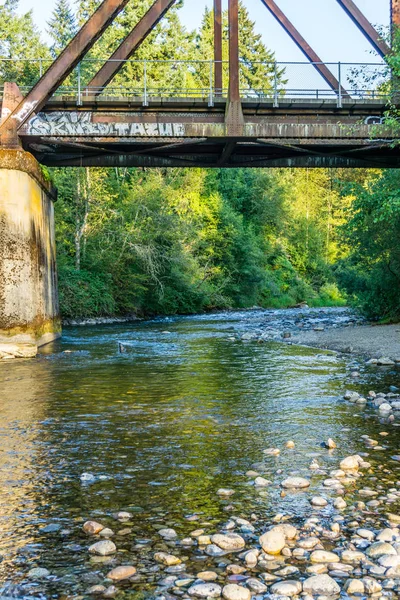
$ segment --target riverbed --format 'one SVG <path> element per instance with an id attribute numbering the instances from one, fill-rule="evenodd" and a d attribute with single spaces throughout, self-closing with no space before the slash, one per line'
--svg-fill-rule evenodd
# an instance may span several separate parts
<path id="1" fill-rule="evenodd" d="M 0 531 L 0 573 L 3 595 L 49 598 L 90 596 L 88 589 L 102 585 L 109 570 L 121 564 L 135 565 L 136 574 L 112 593 L 131 598 L 134 591 L 149 598 L 187 596 L 198 572 L 214 567 L 222 582 L 221 558 L 213 559 L 195 545 L 184 546 L 179 542 L 201 527 L 207 536 L 219 531 L 231 516 L 254 520 L 254 533 L 244 531 L 255 541 L 279 512 L 296 527 L 315 514 L 309 498 L 321 494 L 321 476 L 311 478 L 309 464 L 316 459 L 325 472 L 336 468 L 343 457 L 363 453 L 374 468 L 387 469 L 387 487 L 394 488 L 400 475 L 400 463 L 390 457 L 398 453 L 400 438 L 398 423 L 378 416 L 373 407 L 347 403 L 342 394 L 348 388 L 366 395 L 370 389 L 386 392 L 399 384 L 400 367 L 373 368 L 354 357 L 283 343 L 278 338 L 292 320 L 308 322 L 311 329 L 327 318 L 332 327 L 350 325 L 356 318 L 346 311 L 243 311 L 100 326 L 67 328 L 61 341 L 44 347 L 36 360 L 0 364 Z M 105 557 L 91 555 L 87 548 L 101 537 L 89 538 L 81 526 L 90 519 L 109 527 L 118 552 Z M 281 481 L 293 475 L 312 480 L 307 492 L 282 494 Z M 179 556 L 185 566 L 171 571 L 153 558 L 158 550 Z M 382 430 L 388 433 L 380 450 L 366 451 L 362 436 L 376 438 Z M 247 471 L 252 470 L 272 480 L 268 488 L 261 491 Z M 269 330 L 277 333 L 274 341 L 251 339 L 245 334 Z M 165 586 L 168 575 L 188 582 L 179 586 Z M 173 529 L 177 536 L 169 540 L 158 534 L 162 529 Z M 331 437 L 338 447 L 330 451 L 321 445 Z M 332 511 L 328 510 L 319 517 L 332 519 Z M 37 578 L 32 569 L 47 569 Z M 233 495 L 217 493 L 220 489 L 232 490 Z M 265 454 L 268 449 L 279 449 L 279 454 Z M 294 441 L 294 448 L 286 448 L 287 441 Z M 391 513 L 400 508 L 393 502 Z M 117 517 L 122 510 L 129 516 Z"/>

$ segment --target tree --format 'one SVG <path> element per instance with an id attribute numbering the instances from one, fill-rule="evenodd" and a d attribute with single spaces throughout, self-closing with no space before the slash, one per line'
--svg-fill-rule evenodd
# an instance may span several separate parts
<path id="1" fill-rule="evenodd" d="M 370 171 L 364 181 L 349 186 L 343 191 L 352 197 L 352 204 L 348 211 L 348 218 L 342 228 L 343 240 L 350 249 L 349 255 L 338 264 L 336 269 L 339 280 L 358 305 L 369 317 L 397 319 L 400 317 L 400 248 L 399 244 L 400 218 L 400 172 L 396 170 L 387 170 L 382 172 Z"/>
<path id="2" fill-rule="evenodd" d="M 6 0 L 4 6 L 0 6 L 0 77 L 2 81 L 16 82 L 21 87 L 26 86 L 31 87 L 38 79 L 42 70 L 48 66 L 50 61 L 50 51 L 42 41 L 39 31 L 33 21 L 32 11 L 20 15 L 18 12 L 19 0 Z"/>
<path id="3" fill-rule="evenodd" d="M 52 16 L 48 23 L 48 32 L 53 41 L 51 48 L 51 54 L 55 57 L 65 48 L 77 32 L 77 26 L 74 13 L 71 8 L 68 0 L 58 0 L 52 14 Z"/>
<path id="4" fill-rule="evenodd" d="M 247 10 L 243 3 L 239 1 L 239 48 L 240 70 L 240 88 L 257 95 L 271 94 L 274 85 L 275 75 L 277 83 L 282 81 L 284 74 L 283 70 L 278 68 L 275 73 L 275 56 L 273 52 L 269 51 L 262 41 L 262 35 L 255 32 L 255 22 L 251 21 Z M 213 12 L 206 7 L 200 29 L 196 37 L 196 59 L 201 60 L 213 60 Z M 223 11 L 222 20 L 222 48 L 223 70 L 223 88 L 227 90 L 229 76 L 227 63 L 228 59 L 229 28 L 227 11 Z M 201 64 L 196 67 L 196 76 L 201 87 L 205 88 L 209 87 L 209 64 Z"/>

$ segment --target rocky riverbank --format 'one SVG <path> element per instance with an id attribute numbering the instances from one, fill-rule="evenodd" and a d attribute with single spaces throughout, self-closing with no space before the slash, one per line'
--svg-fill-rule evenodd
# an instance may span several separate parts
<path id="1" fill-rule="evenodd" d="M 400 593 L 400 456 L 391 456 L 382 467 L 382 455 L 388 448 L 387 442 L 400 410 L 400 395 L 369 392 L 367 397 L 354 391 L 344 393 L 343 401 L 358 408 L 368 404 L 377 410 L 376 436 L 362 435 L 359 454 L 347 456 L 339 440 L 326 439 L 311 457 L 307 471 L 284 473 L 279 467 L 279 456 L 297 452 L 296 440 L 288 440 L 282 448 L 266 447 L 258 463 L 250 465 L 245 477 L 260 499 L 260 510 L 247 515 L 235 510 L 235 488 L 215 490 L 227 515 L 225 522 L 215 524 L 200 514 L 182 515 L 183 526 L 177 532 L 166 519 L 156 525 L 153 539 L 138 539 L 133 528 L 134 515 L 129 510 L 100 516 L 95 509 L 79 527 L 81 531 L 81 542 L 78 548 L 87 554 L 86 571 L 82 576 L 87 585 L 75 598 L 98 597 L 144 597 L 161 600 L 222 598 L 226 600 L 268 600 L 352 598 L 396 599 Z M 57 588 L 57 580 L 48 569 L 32 564 L 20 589 L 24 593 L 45 593 Z M 277 491 L 284 500 L 290 499 L 294 507 L 300 498 L 309 504 L 309 515 L 301 520 L 294 510 L 283 510 L 268 518 L 263 515 L 262 504 L 268 495 Z M 94 483 L 96 473 L 86 473 L 81 476 L 82 483 Z M 46 527 L 47 534 L 62 533 L 60 525 Z M 66 536 L 72 532 L 64 530 Z"/>
<path id="2" fill-rule="evenodd" d="M 241 331 L 232 336 L 230 340 L 239 339 L 245 341 L 281 341 L 291 344 L 296 344 L 362 356 L 367 359 L 389 359 L 393 364 L 400 362 L 400 324 L 386 325 L 379 325 L 367 323 L 363 318 L 347 308 L 327 308 L 315 309 L 304 306 L 300 308 L 275 311 L 264 311 L 264 318 L 259 318 L 258 324 L 252 323 L 245 333 Z M 390 366 L 389 362 L 384 366 Z"/>
<path id="3" fill-rule="evenodd" d="M 395 362 L 400 362 L 400 325 L 382 325 L 360 324 L 350 327 L 326 328 L 295 332 L 290 342 L 325 349 L 329 349 L 340 352 L 357 354 L 369 358 L 378 359 L 385 356 Z"/>

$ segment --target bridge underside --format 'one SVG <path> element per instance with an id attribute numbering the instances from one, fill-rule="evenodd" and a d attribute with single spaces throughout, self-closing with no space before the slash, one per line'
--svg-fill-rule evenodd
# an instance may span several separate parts
<path id="1" fill-rule="evenodd" d="M 375 168 L 400 167 L 400 149 L 395 146 L 389 130 L 380 124 L 387 107 L 379 100 L 344 100 L 341 109 L 334 100 L 281 100 L 278 107 L 270 100 L 249 100 L 242 102 L 244 121 L 234 123 L 226 120 L 226 100 L 215 98 L 211 107 L 206 99 L 151 99 L 147 107 L 140 100 L 89 98 L 83 99 L 79 108 L 74 100 L 58 98 L 50 100 L 38 115 L 33 116 L 19 132 L 24 149 L 30 152 L 43 164 L 50 166 L 132 166 L 179 167 L 186 166 L 209 167 L 367 167 Z"/>

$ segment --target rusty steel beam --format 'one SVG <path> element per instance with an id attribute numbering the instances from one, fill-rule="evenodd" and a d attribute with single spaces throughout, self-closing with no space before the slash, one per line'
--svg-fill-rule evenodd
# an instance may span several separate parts
<path id="1" fill-rule="evenodd" d="M 223 84 L 222 57 L 222 0 L 214 0 L 214 80 L 215 96 L 221 96 Z"/>
<path id="2" fill-rule="evenodd" d="M 400 0 L 391 0 L 391 27 L 392 41 L 393 39 L 393 35 L 396 28 L 400 28 Z"/>
<path id="3" fill-rule="evenodd" d="M 112 80 L 124 65 L 124 61 L 128 60 L 175 2 L 177 0 L 156 0 L 153 4 L 110 58 L 96 74 L 87 86 L 86 91 L 96 96 L 100 95 L 102 91 Z"/>
<path id="4" fill-rule="evenodd" d="M 371 24 L 354 2 L 353 0 L 336 0 L 339 4 L 371 44 L 380 56 L 384 58 L 390 53 L 390 48 L 382 38 L 381 36 Z"/>
<path id="5" fill-rule="evenodd" d="M 347 92 L 323 62 L 320 58 L 278 6 L 274 0 L 261 0 L 276 19 L 282 26 L 291 38 L 299 48 L 330 87 L 336 94 L 341 86 L 341 93 L 343 97 L 349 97 Z"/>
<path id="6" fill-rule="evenodd" d="M 54 92 L 75 67 L 124 7 L 128 4 L 129 0 L 104 0 L 99 7 L 77 34 L 22 101 L 18 105 L 7 119 L 0 125 L 0 137 L 2 143 L 6 143 L 7 138 L 13 131 L 17 130 L 36 112 L 42 107 Z"/>
<path id="7" fill-rule="evenodd" d="M 228 10 L 229 32 L 229 98 L 230 102 L 239 102 L 240 100 L 239 65 L 239 36 L 238 13 L 238 0 L 228 0 Z"/>

